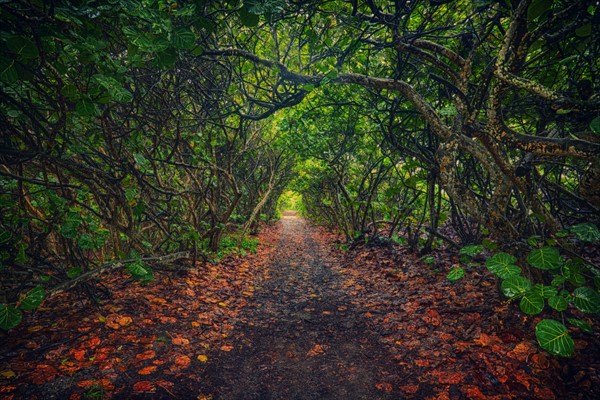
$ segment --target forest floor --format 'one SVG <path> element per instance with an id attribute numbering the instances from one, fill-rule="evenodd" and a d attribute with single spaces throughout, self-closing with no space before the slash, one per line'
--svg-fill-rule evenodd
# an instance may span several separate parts
<path id="1" fill-rule="evenodd" d="M 534 335 L 535 318 L 523 316 L 515 306 L 501 301 L 493 277 L 484 270 L 470 271 L 467 278 L 452 284 L 445 276 L 459 258 L 446 251 L 435 252 L 436 263 L 429 267 L 403 247 L 358 245 L 346 252 L 336 249 L 337 236 L 315 227 L 289 212 L 279 222 L 261 232 L 258 253 L 176 272 L 156 271 L 156 279 L 146 285 L 120 274 L 103 278 L 103 286 L 113 294 L 96 306 L 73 294 L 62 294 L 46 301 L 39 310 L 27 316 L 21 326 L 7 334 L 0 345 L 0 399 L 84 399 L 88 398 L 143 399 L 395 399 L 600 399 L 600 337 L 573 332 L 578 355 L 571 359 L 554 359 L 538 348 Z"/>

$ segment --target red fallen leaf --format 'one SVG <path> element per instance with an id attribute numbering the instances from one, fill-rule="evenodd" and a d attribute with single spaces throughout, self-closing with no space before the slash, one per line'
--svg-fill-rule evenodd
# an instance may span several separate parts
<path id="1" fill-rule="evenodd" d="M 149 381 L 142 381 L 135 383 L 133 387 L 133 390 L 137 392 L 154 392 L 156 388 L 155 387 L 154 383 Z"/>
<path id="2" fill-rule="evenodd" d="M 466 396 L 470 399 L 485 400 L 489 397 L 483 394 L 479 388 L 475 386 L 468 387 Z"/>
<path id="3" fill-rule="evenodd" d="M 75 393 L 73 394 L 69 397 L 69 400 L 81 400 L 82 398 L 80 394 Z"/>
<path id="4" fill-rule="evenodd" d="M 98 386 L 105 390 L 110 390 L 114 389 L 114 385 L 112 383 L 109 379 L 105 379 L 95 380 L 90 379 L 86 380 L 82 380 L 76 385 L 83 388 L 89 388 L 93 386 Z"/>
<path id="5" fill-rule="evenodd" d="M 387 393 L 391 393 L 393 390 L 393 388 L 391 384 L 387 383 L 378 383 L 375 385 L 377 389 L 381 391 L 385 391 Z"/>
<path id="6" fill-rule="evenodd" d="M 157 368 L 156 366 L 149 366 L 143 368 L 138 371 L 138 374 L 143 375 L 148 375 L 153 373 L 156 372 Z"/>
<path id="7" fill-rule="evenodd" d="M 555 394 L 554 394 L 550 388 L 546 387 L 536 387 L 534 390 L 537 399 L 546 400 L 555 400 L 556 398 Z"/>
<path id="8" fill-rule="evenodd" d="M 98 346 L 101 342 L 100 338 L 98 337 L 93 337 L 88 341 L 88 345 L 90 348 L 94 348 Z"/>
<path id="9" fill-rule="evenodd" d="M 419 386 L 418 384 L 416 385 L 405 385 L 400 387 L 400 390 L 405 393 L 410 394 L 414 394 L 418 392 L 419 390 Z"/>
<path id="10" fill-rule="evenodd" d="M 41 364 L 36 367 L 35 371 L 33 371 L 31 379 L 32 383 L 40 385 L 52 381 L 55 377 L 58 372 L 55 368 L 50 365 L 45 364 Z"/>
<path id="11" fill-rule="evenodd" d="M 80 361 L 85 361 L 85 356 L 86 350 L 85 350 L 79 349 L 81 350 L 73 350 L 72 352 L 75 359 L 75 360 Z"/>
<path id="12" fill-rule="evenodd" d="M 151 350 L 147 350 L 141 353 L 136 355 L 136 359 L 140 361 L 148 360 L 154 358 L 156 354 L 155 351 L 150 349 Z"/>
<path id="13" fill-rule="evenodd" d="M 430 361 L 429 360 L 425 360 L 418 359 L 414 361 L 415 365 L 422 367 L 426 367 L 430 365 Z"/>
<path id="14" fill-rule="evenodd" d="M 162 315 L 159 319 L 161 323 L 165 324 L 166 323 L 177 323 L 177 319 L 173 317 L 163 316 Z"/>

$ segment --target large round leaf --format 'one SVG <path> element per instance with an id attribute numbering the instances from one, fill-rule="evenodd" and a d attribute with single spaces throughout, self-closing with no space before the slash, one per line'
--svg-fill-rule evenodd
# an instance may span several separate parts
<path id="1" fill-rule="evenodd" d="M 180 27 L 174 31 L 172 37 L 173 45 L 178 49 L 192 49 L 195 45 L 196 37 L 194 33 L 190 29 L 186 27 Z"/>
<path id="2" fill-rule="evenodd" d="M 573 302 L 577 308 L 583 312 L 588 313 L 600 313 L 600 294 L 595 290 L 591 288 L 587 287 L 580 287 L 575 289 L 573 293 Z"/>
<path id="3" fill-rule="evenodd" d="M 582 241 L 591 243 L 600 240 L 600 231 L 597 226 L 591 223 L 584 223 L 575 225 L 570 228 L 570 231 L 576 235 L 577 239 Z"/>
<path id="4" fill-rule="evenodd" d="M 34 42 L 30 39 L 26 37 L 22 36 L 12 36 L 6 40 L 6 44 L 10 51 L 17 55 L 20 60 L 24 60 L 35 59 L 39 57 L 39 52 L 37 47 Z"/>
<path id="5" fill-rule="evenodd" d="M 566 357 L 573 355 L 574 351 L 574 342 L 568 332 L 566 327 L 561 323 L 555 320 L 546 319 L 539 322 L 536 326 L 536 337 L 541 347 L 554 355 Z"/>
<path id="6" fill-rule="evenodd" d="M 6 304 L 0 304 L 0 329 L 7 330 L 11 329 L 17 326 L 21 322 L 22 318 L 22 312 L 13 306 Z"/>
<path id="7" fill-rule="evenodd" d="M 490 258 L 486 262 L 486 267 L 493 273 L 503 279 L 520 274 L 521 270 L 518 266 L 514 265 L 517 259 L 513 256 L 507 253 L 501 252 L 496 254 Z"/>
<path id="8" fill-rule="evenodd" d="M 536 292 L 532 290 L 524 294 L 521 300 L 520 305 L 520 309 L 525 313 L 530 315 L 534 315 L 538 314 L 543 310 L 544 306 L 544 299 L 541 295 Z"/>
<path id="9" fill-rule="evenodd" d="M 568 299 L 562 296 L 553 296 L 548 299 L 548 304 L 555 310 L 560 312 L 566 310 L 568 306 Z"/>
<path id="10" fill-rule="evenodd" d="M 33 310 L 37 308 L 42 302 L 45 296 L 45 291 L 43 287 L 37 286 L 29 291 L 22 300 L 19 306 L 20 309 L 25 310 Z"/>
<path id="11" fill-rule="evenodd" d="M 452 281 L 456 281 L 464 277 L 465 273 L 465 270 L 461 267 L 455 267 L 448 273 L 447 278 L 448 280 Z"/>
<path id="12" fill-rule="evenodd" d="M 531 289 L 531 282 L 527 278 L 520 276 L 511 276 L 503 281 L 501 285 L 501 289 L 504 295 L 509 298 L 513 298 L 524 294 Z"/>
<path id="13" fill-rule="evenodd" d="M 559 252 L 556 248 L 546 246 L 540 249 L 533 250 L 529 255 L 527 259 L 530 265 L 539 269 L 546 270 L 554 270 L 559 268 L 563 264 L 563 260 Z"/>
<path id="14" fill-rule="evenodd" d="M 537 293 L 544 298 L 549 298 L 553 297 L 557 295 L 557 290 L 555 287 L 551 286 L 546 286 L 542 284 L 537 284 L 533 286 L 532 291 L 536 292 Z"/>

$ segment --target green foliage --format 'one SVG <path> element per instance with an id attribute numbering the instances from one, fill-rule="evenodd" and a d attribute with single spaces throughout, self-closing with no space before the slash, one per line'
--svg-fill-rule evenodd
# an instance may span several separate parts
<path id="1" fill-rule="evenodd" d="M 593 329 L 591 325 L 587 322 L 583 320 L 575 318 L 567 318 L 567 321 L 571 324 L 579 328 L 584 332 L 589 333 L 593 333 Z"/>
<path id="2" fill-rule="evenodd" d="M 0 329 L 9 330 L 19 325 L 22 319 L 22 312 L 18 309 L 11 305 L 7 304 L 0 304 Z"/>
<path id="3" fill-rule="evenodd" d="M 574 353 L 574 342 L 568 332 L 566 327 L 561 323 L 555 320 L 545 319 L 536 324 L 536 337 L 541 347 L 554 355 L 565 357 L 571 357 Z"/>
<path id="4" fill-rule="evenodd" d="M 500 252 L 487 259 L 486 263 L 486 267 L 493 273 L 499 277 L 505 279 L 517 275 L 521 274 L 521 269 L 514 264 L 517 259 L 513 256 L 507 253 Z"/>
<path id="5" fill-rule="evenodd" d="M 480 253 L 483 249 L 483 245 L 468 245 L 463 247 L 459 250 L 459 254 L 464 255 L 471 256 L 471 257 L 475 256 Z"/>
<path id="6" fill-rule="evenodd" d="M 563 260 L 557 248 L 549 247 L 544 247 L 539 249 L 533 250 L 529 255 L 527 259 L 528 263 L 533 266 L 539 269 L 546 270 L 555 270 L 559 268 L 563 264 Z"/>
<path id="7" fill-rule="evenodd" d="M 455 267 L 447 274 L 447 279 L 454 282 L 464 277 L 465 273 L 465 270 L 461 267 Z"/>
<path id="8" fill-rule="evenodd" d="M 506 297 L 510 299 L 521 296 L 528 292 L 531 288 L 531 281 L 523 276 L 517 275 L 513 275 L 503 280 L 501 285 L 501 289 L 503 293 Z"/>
<path id="9" fill-rule="evenodd" d="M 544 306 L 544 298 L 540 294 L 533 290 L 530 290 L 523 295 L 520 302 L 520 309 L 526 314 L 533 315 L 537 315 L 543 310 Z"/>
<path id="10" fill-rule="evenodd" d="M 21 300 L 19 307 L 22 310 L 33 310 L 39 307 L 45 297 L 45 291 L 43 287 L 37 286 L 26 293 L 24 297 Z"/>
<path id="11" fill-rule="evenodd" d="M 568 229 L 574 234 L 575 234 L 576 238 L 584 242 L 591 243 L 595 242 L 600 240 L 600 231 L 597 226 L 591 223 L 583 223 L 572 226 Z"/>
<path id="12" fill-rule="evenodd" d="M 587 313 L 600 313 L 600 293 L 592 288 L 586 287 L 578 287 L 573 292 L 573 302 L 576 307 L 581 311 Z"/>

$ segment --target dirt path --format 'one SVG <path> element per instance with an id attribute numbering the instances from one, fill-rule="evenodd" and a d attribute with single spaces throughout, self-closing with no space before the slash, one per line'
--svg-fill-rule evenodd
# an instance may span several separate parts
<path id="1" fill-rule="evenodd" d="M 327 252 L 314 237 L 316 231 L 308 226 L 304 220 L 289 213 L 282 218 L 283 231 L 270 268 L 270 276 L 255 293 L 253 303 L 240 317 L 244 324 L 236 333 L 239 337 L 234 349 L 208 367 L 208 388 L 217 399 L 367 399 L 395 397 L 385 390 L 400 377 L 389 375 L 399 369 L 378 343 L 378 337 L 373 336 L 363 316 L 366 310 L 360 310 L 352 305 L 348 294 L 342 288 L 342 279 L 328 265 L 336 260 L 329 258 Z"/>

